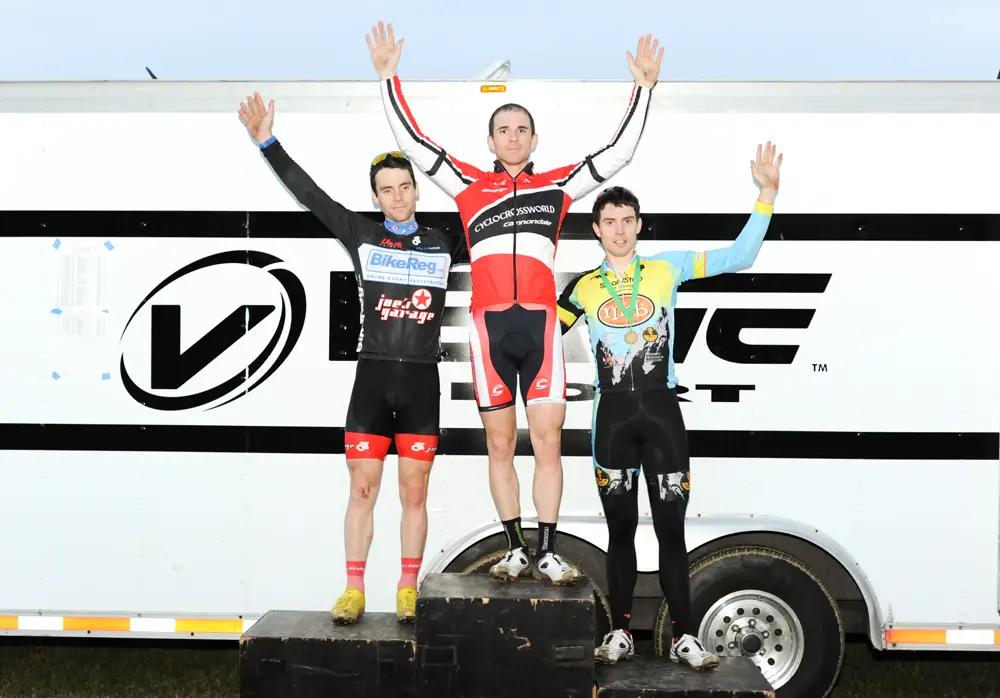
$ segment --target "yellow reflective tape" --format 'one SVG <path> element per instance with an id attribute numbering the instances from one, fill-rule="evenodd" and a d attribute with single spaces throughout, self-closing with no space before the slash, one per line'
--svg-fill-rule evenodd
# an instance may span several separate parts
<path id="1" fill-rule="evenodd" d="M 0 616 L 0 630 L 18 630 L 18 616 Z"/>
<path id="2" fill-rule="evenodd" d="M 243 630 L 243 620 L 232 620 L 183 619 L 182 619 L 176 619 L 176 632 L 193 633 L 231 633 L 242 634 Z"/>
<path id="3" fill-rule="evenodd" d="M 65 617 L 63 620 L 63 631 L 105 631 L 122 632 L 130 630 L 130 618 L 100 617 Z"/>

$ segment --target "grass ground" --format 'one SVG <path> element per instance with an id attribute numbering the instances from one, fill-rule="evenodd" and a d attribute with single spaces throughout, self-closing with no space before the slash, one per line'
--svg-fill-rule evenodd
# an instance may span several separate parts
<path id="1" fill-rule="evenodd" d="M 99 643 L 91 639 L 69 644 L 64 641 L 41 644 L 14 639 L 0 639 L 0 698 L 235 698 L 238 694 L 237 653 L 236 644 L 138 645 Z M 842 676 L 832 698 L 983 698 L 1000 697 L 1000 655 L 987 654 L 967 655 L 927 653 L 915 654 L 875 654 L 863 643 L 853 642 L 848 645 Z"/>

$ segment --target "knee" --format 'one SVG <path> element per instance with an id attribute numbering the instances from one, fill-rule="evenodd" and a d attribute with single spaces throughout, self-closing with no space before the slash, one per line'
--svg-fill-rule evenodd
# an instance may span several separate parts
<path id="1" fill-rule="evenodd" d="M 638 525 L 638 512 L 636 506 L 629 506 L 625 496 L 613 497 L 605 498 L 604 503 L 605 515 L 610 537 L 613 539 L 634 538 Z"/>
<path id="2" fill-rule="evenodd" d="M 404 511 L 419 510 L 425 508 L 427 492 L 425 482 L 422 478 L 414 482 L 405 482 L 401 484 L 400 491 L 400 497 L 401 505 Z"/>
<path id="3" fill-rule="evenodd" d="M 506 460 L 512 460 L 515 454 L 516 440 L 516 432 L 512 433 L 499 432 L 489 434 L 487 438 L 487 446 L 489 454 L 495 458 Z"/>
<path id="4" fill-rule="evenodd" d="M 655 529 L 665 533 L 676 533 L 683 532 L 685 523 L 685 514 L 686 508 L 683 501 L 674 500 L 656 503 L 652 503 L 652 509 L 651 513 Z"/>
<path id="5" fill-rule="evenodd" d="M 543 459 L 544 466 L 558 467 L 558 457 L 560 456 L 561 436 L 561 430 L 558 428 L 545 428 L 532 433 L 531 437 L 532 447 L 536 456 Z"/>
<path id="6" fill-rule="evenodd" d="M 368 478 L 358 477 L 352 478 L 350 500 L 353 505 L 365 508 L 370 508 L 374 506 L 374 502 L 377 497 L 379 487 L 379 483 Z"/>

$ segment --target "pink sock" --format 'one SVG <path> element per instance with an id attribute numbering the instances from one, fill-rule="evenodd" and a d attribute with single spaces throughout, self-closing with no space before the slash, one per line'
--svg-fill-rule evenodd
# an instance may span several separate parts
<path id="1" fill-rule="evenodd" d="M 402 573 L 397 588 L 407 587 L 416 587 L 419 570 L 422 562 L 422 558 L 404 558 L 401 559 L 402 565 Z"/>
<path id="2" fill-rule="evenodd" d="M 364 574 L 366 563 L 365 561 L 347 561 L 347 587 L 356 587 L 361 593 L 365 593 Z"/>

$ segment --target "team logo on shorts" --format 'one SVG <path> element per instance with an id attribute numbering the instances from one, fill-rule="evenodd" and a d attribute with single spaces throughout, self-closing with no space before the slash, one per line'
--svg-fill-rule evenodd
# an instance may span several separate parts
<path id="1" fill-rule="evenodd" d="M 602 468 L 598 467 L 595 471 L 596 479 L 598 486 L 602 487 L 606 487 L 610 483 L 610 479 L 606 472 Z"/>
<path id="2" fill-rule="evenodd" d="M 654 327 L 650 326 L 644 330 L 642 335 L 644 340 L 648 342 L 652 342 L 656 341 L 659 335 Z"/>

